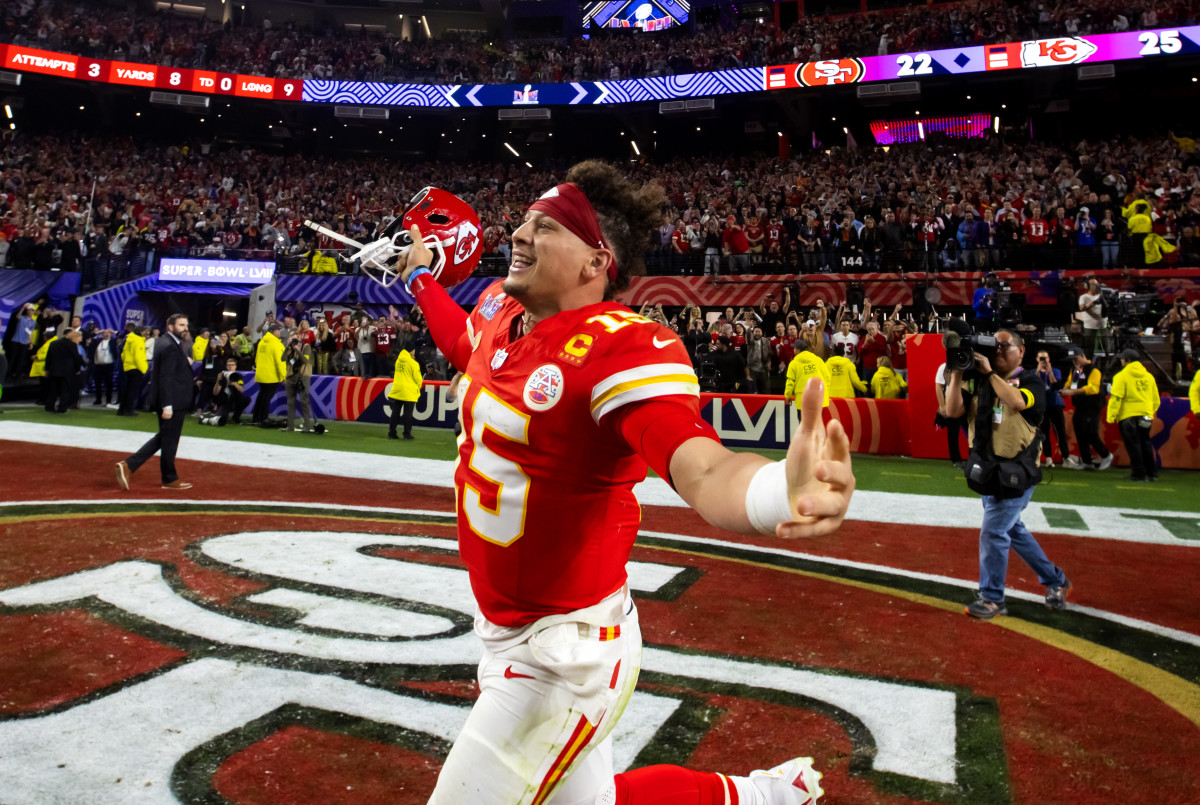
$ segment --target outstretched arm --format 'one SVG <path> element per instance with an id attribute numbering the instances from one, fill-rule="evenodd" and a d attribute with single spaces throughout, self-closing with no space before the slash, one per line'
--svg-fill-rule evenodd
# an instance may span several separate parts
<path id="1" fill-rule="evenodd" d="M 712 525 L 742 533 L 769 532 L 773 527 L 775 535 L 788 539 L 821 536 L 837 530 L 844 518 L 855 486 L 848 437 L 838 421 L 822 425 L 823 383 L 814 377 L 803 391 L 801 424 L 793 438 L 784 462 L 774 463 L 752 453 L 734 453 L 710 438 L 693 438 L 682 444 L 670 459 L 671 481 L 681 497 Z"/>
<path id="2" fill-rule="evenodd" d="M 454 367 L 460 371 L 465 369 L 472 350 L 468 328 L 468 314 L 449 295 L 445 288 L 438 283 L 427 270 L 433 256 L 432 252 L 423 242 L 419 229 L 414 225 L 410 231 L 413 242 L 406 255 L 402 278 L 423 312 L 434 342 Z M 414 276 L 417 270 L 422 268 L 427 271 Z"/>

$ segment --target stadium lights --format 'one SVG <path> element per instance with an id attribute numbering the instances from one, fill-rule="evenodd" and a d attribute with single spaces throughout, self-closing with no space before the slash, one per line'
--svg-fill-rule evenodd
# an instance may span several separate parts
<path id="1" fill-rule="evenodd" d="M 925 141 L 925 134 L 924 129 L 922 123 L 918 121 L 918 132 L 920 140 Z"/>
<path id="2" fill-rule="evenodd" d="M 514 147 L 510 144 L 506 142 L 504 144 L 507 149 L 515 156 L 519 158 L 520 156 Z"/>
<path id="3" fill-rule="evenodd" d="M 631 144 L 636 154 L 640 156 L 641 154 L 640 150 L 635 140 L 631 140 Z"/>
<path id="4" fill-rule="evenodd" d="M 843 127 L 843 132 L 846 134 L 848 134 L 848 129 L 847 127 Z"/>
<path id="5" fill-rule="evenodd" d="M 831 121 L 836 122 L 837 119 L 836 116 L 832 116 L 834 117 L 831 117 Z"/>
<path id="6" fill-rule="evenodd" d="M 783 137 L 783 133 L 784 132 L 780 131 L 778 133 L 777 131 L 777 136 L 781 138 Z"/>
<path id="7" fill-rule="evenodd" d="M 527 161 L 525 163 L 527 167 L 528 167 L 531 169 L 533 168 L 532 164 Z"/>
<path id="8" fill-rule="evenodd" d="M 969 95 L 967 95 L 966 98 L 966 100 L 971 100 L 971 96 Z"/>
<path id="9" fill-rule="evenodd" d="M 78 107 L 80 111 L 84 111 L 86 106 L 82 105 Z"/>
<path id="10" fill-rule="evenodd" d="M 6 115 L 9 119 L 13 119 L 14 116 L 10 105 L 6 104 L 5 107 L 5 111 Z"/>
<path id="11" fill-rule="evenodd" d="M 1006 104 L 1002 104 L 1001 108 L 1003 109 L 1007 109 Z"/>
<path id="12" fill-rule="evenodd" d="M 994 119 L 994 130 L 997 135 L 1000 131 L 1000 119 L 998 115 Z"/>

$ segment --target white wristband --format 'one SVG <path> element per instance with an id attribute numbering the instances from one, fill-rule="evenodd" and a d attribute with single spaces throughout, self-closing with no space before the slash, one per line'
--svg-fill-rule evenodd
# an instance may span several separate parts
<path id="1" fill-rule="evenodd" d="M 748 519 L 757 531 L 765 535 L 775 535 L 778 523 L 794 521 L 795 517 L 791 509 L 788 490 L 785 461 L 781 460 L 761 467 L 752 478 L 746 492 L 745 508 Z"/>

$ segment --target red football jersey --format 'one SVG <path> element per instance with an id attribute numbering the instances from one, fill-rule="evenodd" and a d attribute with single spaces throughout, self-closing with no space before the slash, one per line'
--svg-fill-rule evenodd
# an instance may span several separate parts
<path id="1" fill-rule="evenodd" d="M 467 320 L 473 350 L 459 389 L 463 430 L 455 476 L 460 554 L 467 565 L 475 597 L 484 616 L 502 626 L 522 626 L 548 615 L 584 609 L 620 589 L 626 580 L 626 564 L 640 524 L 640 507 L 631 489 L 647 475 L 647 461 L 626 443 L 613 422 L 613 414 L 628 405 L 667 398 L 683 401 L 699 417 L 699 385 L 685 347 L 674 333 L 612 301 L 560 313 L 538 323 L 529 334 L 518 338 L 524 309 L 495 282 Z"/>

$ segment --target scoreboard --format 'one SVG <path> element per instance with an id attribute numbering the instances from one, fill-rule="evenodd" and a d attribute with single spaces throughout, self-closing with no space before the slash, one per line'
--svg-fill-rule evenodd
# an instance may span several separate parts
<path id="1" fill-rule="evenodd" d="M 589 105 L 633 103 L 835 86 L 848 84 L 1038 69 L 1129 60 L 1167 60 L 1200 55 L 1200 26 L 1183 27 L 969 46 L 894 55 L 825 60 L 630 80 L 518 85 L 441 85 L 274 78 L 94 59 L 0 43 L 0 61 L 4 69 L 92 81 L 172 91 L 301 102 L 442 108 L 529 105 Z"/>

